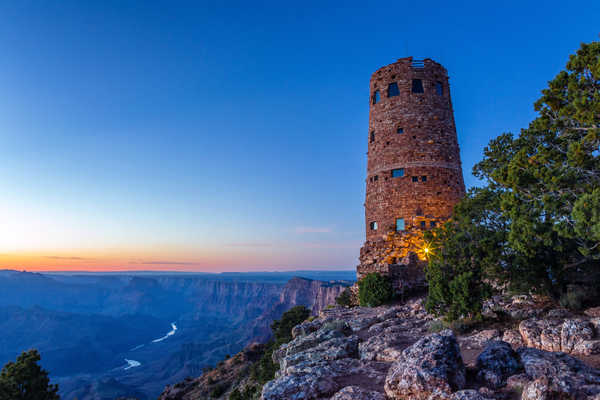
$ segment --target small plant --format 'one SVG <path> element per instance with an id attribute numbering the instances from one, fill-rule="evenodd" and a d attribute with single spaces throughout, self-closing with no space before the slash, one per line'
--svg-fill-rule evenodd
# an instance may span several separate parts
<path id="1" fill-rule="evenodd" d="M 333 309 L 336 307 L 334 306 L 336 305 L 331 304 L 327 305 L 324 309 L 329 310 L 329 309 Z"/>
<path id="2" fill-rule="evenodd" d="M 436 333 L 440 332 L 445 329 L 444 323 L 440 320 L 433 320 L 429 326 L 428 331 L 431 333 Z"/>
<path id="3" fill-rule="evenodd" d="M 213 398 L 218 398 L 222 396 L 227 390 L 229 387 L 228 385 L 224 383 L 220 383 L 213 388 L 210 393 L 210 397 Z"/>
<path id="4" fill-rule="evenodd" d="M 370 273 L 358 282 L 359 288 L 359 302 L 361 306 L 372 307 L 376 307 L 386 303 L 392 300 L 394 294 L 392 285 L 389 279 L 377 273 Z"/>
<path id="5" fill-rule="evenodd" d="M 581 286 L 570 285 L 565 293 L 561 296 L 559 300 L 559 304 L 563 307 L 572 310 L 577 311 L 581 310 L 586 307 L 587 303 L 593 296 L 589 288 Z"/>
<path id="6" fill-rule="evenodd" d="M 346 288 L 335 300 L 337 304 L 341 306 L 348 307 L 352 306 L 352 295 L 350 289 Z"/>

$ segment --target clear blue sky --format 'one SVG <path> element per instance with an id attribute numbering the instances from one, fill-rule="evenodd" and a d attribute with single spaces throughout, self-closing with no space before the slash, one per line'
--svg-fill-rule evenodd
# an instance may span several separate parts
<path id="1" fill-rule="evenodd" d="M 261 2 L 6 1 L 0 4 L 0 209 L 0 267 L 59 268 L 141 268 L 217 270 L 321 268 L 354 268 L 364 235 L 363 211 L 370 73 L 404 56 L 431 57 L 448 68 L 466 184 L 475 185 L 471 170 L 489 139 L 505 131 L 517 132 L 534 117 L 532 105 L 547 81 L 560 71 L 581 42 L 599 40 L 600 2 L 533 1 L 469 2 L 328 2 Z"/>

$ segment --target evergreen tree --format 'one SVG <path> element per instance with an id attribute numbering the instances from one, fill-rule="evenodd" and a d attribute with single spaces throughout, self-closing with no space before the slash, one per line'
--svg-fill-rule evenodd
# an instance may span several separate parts
<path id="1" fill-rule="evenodd" d="M 486 182 L 484 187 L 471 190 L 455 209 L 453 219 L 434 231 L 426 234 L 426 240 L 430 243 L 429 264 L 426 273 L 429 284 L 428 309 L 451 319 L 477 315 L 481 309 L 481 303 L 490 293 L 488 283 L 493 282 L 520 291 L 545 293 L 557 297 L 573 284 L 596 284 L 600 273 L 600 73 L 600 41 L 582 45 L 575 55 L 571 55 L 565 70 L 559 73 L 548 85 L 534 106 L 539 115 L 518 137 L 505 133 L 492 140 L 484 150 L 484 159 L 474 167 L 474 175 Z"/>
<path id="2" fill-rule="evenodd" d="M 20 354 L 15 362 L 10 362 L 5 365 L 0 373 L 0 400 L 59 400 L 58 385 L 51 385 L 48 377 L 48 373 L 39 366 L 40 356 L 37 350 L 31 350 Z"/>

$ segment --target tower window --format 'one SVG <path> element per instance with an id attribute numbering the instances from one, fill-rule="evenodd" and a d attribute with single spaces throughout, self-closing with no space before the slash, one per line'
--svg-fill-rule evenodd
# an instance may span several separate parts
<path id="1" fill-rule="evenodd" d="M 412 182 L 418 182 L 418 177 L 416 176 L 412 176 Z"/>
<path id="2" fill-rule="evenodd" d="M 393 169 L 392 172 L 392 177 L 403 177 L 404 175 L 404 169 L 402 168 L 398 169 Z"/>
<path id="3" fill-rule="evenodd" d="M 425 221 L 421 221 L 420 223 L 420 227 L 423 229 L 427 228 L 426 227 L 426 223 Z"/>
<path id="4" fill-rule="evenodd" d="M 379 90 L 376 90 L 373 95 L 372 98 L 372 104 L 378 104 L 376 103 L 380 102 L 380 94 Z"/>
<path id="5" fill-rule="evenodd" d="M 436 226 L 436 221 L 430 221 L 430 226 L 431 228 L 435 228 Z"/>
<path id="6" fill-rule="evenodd" d="M 412 82 L 412 93 L 424 93 L 424 91 L 423 84 L 421 79 L 413 79 Z"/>
<path id="7" fill-rule="evenodd" d="M 374 142 L 375 138 L 375 131 L 371 131 L 370 136 L 370 142 Z"/>
<path id="8" fill-rule="evenodd" d="M 437 94 L 441 96 L 442 94 L 443 96 L 443 86 L 442 82 L 438 81 L 437 81 L 435 85 Z"/>
<path id="9" fill-rule="evenodd" d="M 403 134 L 404 132 L 403 128 L 402 127 L 398 127 L 397 130 L 397 134 Z"/>
<path id="10" fill-rule="evenodd" d="M 421 208 L 418 208 L 416 211 L 416 215 L 418 216 L 422 216 L 423 214 L 423 212 Z"/>
<path id="11" fill-rule="evenodd" d="M 427 180 L 427 176 L 421 176 L 421 180 L 422 182 L 426 182 Z"/>
<path id="12" fill-rule="evenodd" d="M 397 232 L 406 230 L 405 229 L 405 223 L 403 218 L 400 218 L 396 219 L 396 230 Z"/>
<path id="13" fill-rule="evenodd" d="M 375 175 L 373 178 L 374 181 L 378 181 L 378 175 Z"/>
<path id="14" fill-rule="evenodd" d="M 391 83 L 390 83 L 388 87 L 388 97 L 392 97 L 399 96 L 399 91 L 398 84 L 395 82 Z"/>
<path id="15" fill-rule="evenodd" d="M 373 221 L 374 222 L 370 222 L 370 229 L 373 230 L 377 230 L 377 222 Z"/>

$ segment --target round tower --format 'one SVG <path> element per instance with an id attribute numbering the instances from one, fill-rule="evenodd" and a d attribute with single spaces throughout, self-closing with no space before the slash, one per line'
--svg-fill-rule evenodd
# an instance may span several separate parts
<path id="1" fill-rule="evenodd" d="M 446 68 L 430 59 L 418 60 L 408 57 L 379 69 L 372 74 L 370 82 L 370 102 L 365 212 L 366 232 L 366 241 L 361 253 L 361 264 L 364 272 L 366 265 L 377 264 L 380 269 L 390 264 L 400 264 L 402 258 L 416 249 L 411 249 L 408 242 L 418 240 L 424 230 L 430 229 L 451 216 L 454 206 L 465 193 L 459 150 Z"/>

